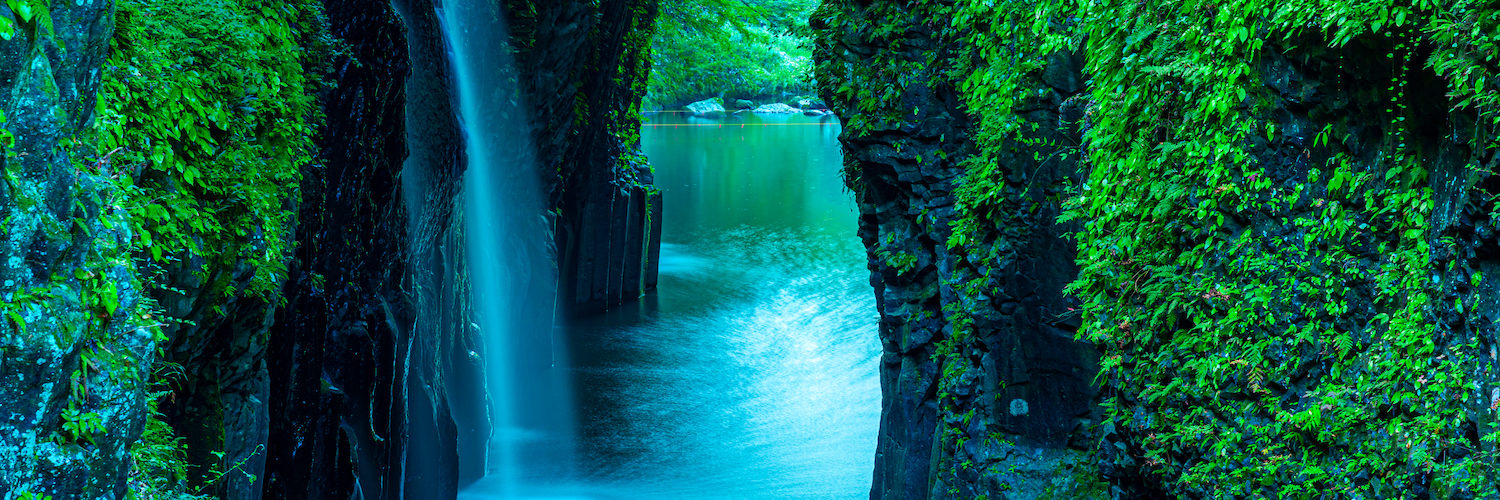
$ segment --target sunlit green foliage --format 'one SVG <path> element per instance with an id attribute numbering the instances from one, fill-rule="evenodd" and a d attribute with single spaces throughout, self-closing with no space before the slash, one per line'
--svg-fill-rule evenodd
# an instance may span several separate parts
<path id="1" fill-rule="evenodd" d="M 670 106 L 710 97 L 749 98 L 774 95 L 784 92 L 808 92 L 811 88 L 810 30 L 806 19 L 817 4 L 817 0 L 687 0 L 662 2 L 657 20 L 648 100 L 658 105 Z"/>
<path id="2" fill-rule="evenodd" d="M 1484 274 L 1455 259 L 1462 243 L 1440 230 L 1439 212 L 1456 213 L 1464 202 L 1491 213 L 1495 194 L 1484 190 L 1500 135 L 1500 8 L 1479 1 L 1121 1 L 917 0 L 899 7 L 941 32 L 956 61 L 943 82 L 957 87 L 976 125 L 977 154 L 967 158 L 950 248 L 972 255 L 993 254 L 992 243 L 978 239 L 1004 227 L 1026 188 L 1004 175 L 1016 147 L 1039 145 L 1033 131 L 1056 124 L 1029 122 L 1021 116 L 1033 97 L 1047 91 L 1038 77 L 1049 54 L 1076 50 L 1088 62 L 1084 143 L 1058 153 L 1084 162 L 1088 179 L 1068 202 L 1068 219 L 1078 224 L 1080 276 L 1070 289 L 1083 303 L 1083 337 L 1101 349 L 1107 429 L 1128 437 L 1129 457 L 1117 462 L 1176 496 L 1193 497 L 1386 498 L 1426 491 L 1437 497 L 1496 496 L 1496 411 L 1491 350 L 1456 318 L 1479 305 Z M 862 115 L 848 120 L 852 134 L 915 114 L 902 106 L 907 79 L 930 77 L 950 56 L 897 61 L 903 26 L 882 26 L 892 43 L 870 68 L 827 68 L 852 75 L 830 90 L 857 105 Z M 1328 75 L 1329 98 L 1353 101 L 1337 115 L 1317 117 L 1321 130 L 1278 131 L 1272 75 L 1261 74 L 1271 57 L 1350 61 L 1344 81 Z M 1431 178 L 1445 147 L 1473 153 L 1447 188 L 1460 190 L 1438 199 Z M 1418 142 L 1413 123 L 1455 124 L 1450 147 Z M 969 340 L 961 311 L 952 311 L 955 334 L 938 348 L 941 358 Z M 1288 176 L 1288 166 L 1262 164 L 1269 151 L 1288 151 L 1305 175 Z M 1433 107 L 1413 109 L 1414 92 L 1448 94 Z M 1435 74 L 1441 88 L 1413 88 L 1421 73 Z M 945 364 L 944 379 L 965 377 L 962 365 Z M 953 284 L 965 293 L 983 293 L 984 282 Z M 1379 127 L 1383 137 L 1355 136 L 1360 127 Z M 833 15 L 832 23 L 858 23 Z"/>
<path id="3" fill-rule="evenodd" d="M 240 292 L 265 297 L 273 296 L 283 275 L 301 167 L 312 160 L 312 135 L 320 113 L 314 103 L 315 72 L 309 70 L 319 55 L 320 11 L 313 1 L 216 0 L 125 0 L 118 2 L 117 31 L 104 75 L 98 110 L 99 141 L 97 166 L 118 177 L 130 198 L 125 207 L 133 216 L 140 249 L 159 262 L 202 256 L 207 261 L 201 270 L 213 288 L 225 296 Z M 231 276 L 242 262 L 255 272 L 247 290 L 231 290 Z"/>
<path id="4" fill-rule="evenodd" d="M 210 302 L 201 306 L 219 309 L 232 295 L 277 302 L 291 245 L 302 168 L 315 159 L 313 137 L 322 118 L 315 97 L 330 50 L 320 5 L 316 0 L 118 0 L 115 34 L 103 73 L 95 121 L 94 154 L 78 167 L 113 179 L 116 187 L 111 201 L 126 213 L 134 240 L 129 243 L 156 294 L 170 293 L 164 272 L 197 272 Z M 208 477 L 190 478 L 181 441 L 155 409 L 159 399 L 170 396 L 166 390 L 150 393 L 145 434 L 131 449 L 133 467 L 129 490 L 133 498 L 205 498 L 200 491 L 227 475 L 245 473 L 225 464 L 207 467 Z M 87 414 L 79 413 L 70 423 L 78 440 L 87 440 L 92 431 Z M 104 313 L 112 313 L 114 299 L 105 285 L 95 301 Z M 169 323 L 181 318 L 164 318 L 150 305 L 144 318 Z M 150 329 L 163 341 L 158 324 Z"/>

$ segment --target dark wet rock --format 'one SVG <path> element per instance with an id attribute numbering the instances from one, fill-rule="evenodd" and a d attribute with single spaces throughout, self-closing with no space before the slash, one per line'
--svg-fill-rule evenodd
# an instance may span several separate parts
<path id="1" fill-rule="evenodd" d="M 436 364 L 408 364 L 407 357 L 423 343 L 413 341 L 415 312 L 410 282 L 411 245 L 407 240 L 408 205 L 401 195 L 401 170 L 408 153 L 407 115 L 408 87 L 433 92 L 430 80 L 410 85 L 407 77 L 416 51 L 408 49 L 407 28 L 388 3 L 346 0 L 326 0 L 325 5 L 331 32 L 351 49 L 334 59 L 331 70 L 338 85 L 325 93 L 321 101 L 328 119 L 318 139 L 323 159 L 305 167 L 297 235 L 299 241 L 285 291 L 286 305 L 277 311 L 267 348 L 269 439 L 261 488 L 251 493 L 270 498 L 395 498 L 399 493 L 408 451 L 408 402 L 398 380 L 431 380 Z M 446 98 L 438 98 L 419 109 L 436 108 L 413 122 L 435 127 L 455 128 L 450 114 L 445 122 Z M 457 474 L 428 478 L 424 492 L 453 492 Z M 432 37 L 432 24 L 412 26 L 412 32 Z M 451 436 L 423 436 L 433 443 L 455 443 Z M 431 67 L 432 48 L 419 63 Z M 437 413 L 417 406 L 412 412 Z"/>
<path id="2" fill-rule="evenodd" d="M 1096 418 L 1094 378 L 1097 368 L 1095 349 L 1072 339 L 1078 323 L 1066 313 L 1072 303 L 1062 289 L 1076 274 L 1073 244 L 1064 237 L 1071 229 L 1054 222 L 1065 183 L 1082 175 L 1072 162 L 1039 163 L 1055 152 L 1038 145 L 1015 144 L 998 162 L 1007 186 L 1032 186 L 1003 193 L 1008 203 L 1036 208 L 1016 211 L 1002 222 L 986 223 L 972 234 L 973 244 L 949 245 L 956 219 L 955 190 L 965 171 L 960 162 L 978 151 L 971 135 L 975 129 L 955 87 L 941 83 L 953 43 L 922 25 L 912 25 L 895 45 L 875 32 L 874 25 L 910 23 L 892 10 L 850 1 L 826 2 L 820 16 L 839 11 L 844 18 L 866 20 L 835 27 L 815 16 L 813 26 L 821 31 L 816 57 L 827 71 L 818 75 L 825 99 L 838 114 L 859 119 L 842 134 L 848 180 L 860 207 L 860 235 L 868 250 L 869 267 L 881 317 L 883 410 L 871 498 L 1027 498 L 1049 488 L 1057 470 L 1085 462 L 1089 423 Z M 886 110 L 871 113 L 837 97 L 839 85 L 880 88 L 889 83 L 871 78 L 879 61 L 926 69 L 904 85 L 902 96 Z M 1066 94 L 1054 92 L 1038 97 L 1027 120 L 1040 124 L 1039 139 L 1076 139 L 1077 129 L 1058 127 Z M 1062 57 L 1053 73 L 1078 75 L 1082 66 L 1076 58 Z M 954 343 L 954 353 L 940 359 L 935 355 L 939 344 Z M 950 341 L 958 327 L 973 332 L 962 341 Z M 1083 494 L 1089 488 L 1061 485 Z M 910 49 L 885 52 L 890 45 Z M 929 66 L 932 54 L 943 63 Z"/>
<path id="3" fill-rule="evenodd" d="M 556 217 L 553 253 L 558 264 L 557 308 L 567 313 L 584 313 L 602 310 L 635 300 L 655 286 L 657 261 L 632 259 L 658 255 L 660 242 L 661 198 L 640 147 L 637 123 L 619 110 L 640 109 L 649 70 L 649 30 L 656 16 L 655 0 L 609 0 L 595 4 L 580 2 L 535 2 L 528 0 L 509 0 L 513 36 L 523 38 L 516 55 L 522 89 L 530 106 L 543 185 Z M 703 110 L 723 116 L 722 101 L 712 100 Z"/>
<path id="4" fill-rule="evenodd" d="M 752 101 L 744 99 L 739 99 L 735 101 L 735 107 L 740 110 L 751 109 L 755 108 L 755 103 Z"/>

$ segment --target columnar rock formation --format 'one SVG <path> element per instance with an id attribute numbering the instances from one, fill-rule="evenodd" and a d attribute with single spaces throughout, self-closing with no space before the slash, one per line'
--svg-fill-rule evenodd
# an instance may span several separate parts
<path id="1" fill-rule="evenodd" d="M 596 311 L 634 300 L 655 286 L 663 201 L 653 183 L 652 171 L 639 152 L 638 116 L 649 73 L 649 51 L 657 0 L 621 0 L 592 5 L 580 2 L 551 2 L 531 0 L 507 0 L 523 88 L 529 102 L 546 190 L 556 211 L 556 245 L 560 268 L 560 306 L 571 311 Z"/>
<path id="2" fill-rule="evenodd" d="M 323 106 L 330 120 L 318 134 L 322 161 L 306 166 L 299 214 L 298 247 L 289 270 L 285 307 L 278 308 L 268 352 L 271 418 L 262 487 L 238 491 L 235 496 L 275 498 L 331 498 L 360 494 L 367 498 L 395 498 L 399 494 L 408 451 L 404 440 L 419 425 L 426 444 L 454 443 L 451 422 L 447 435 L 430 432 L 432 415 L 447 413 L 446 405 L 403 388 L 403 380 L 430 381 L 441 365 L 431 361 L 431 341 L 416 342 L 412 267 L 414 245 L 408 233 L 409 208 L 402 195 L 401 172 L 408 153 L 407 102 L 411 67 L 444 67 L 428 58 L 414 64 L 406 41 L 408 30 L 391 5 L 378 2 L 326 0 L 330 33 L 351 48 L 332 62 L 332 72 L 338 83 L 323 96 Z M 450 471 L 445 480 L 421 473 L 415 475 L 429 480 L 422 491 L 454 491 L 456 477 Z M 429 116 L 417 123 L 454 127 L 453 121 Z M 446 100 L 438 100 L 431 106 L 440 117 Z"/>
<path id="3" fill-rule="evenodd" d="M 1022 119 L 1040 126 L 1029 144 L 1013 141 L 996 161 L 1007 188 L 994 194 L 993 225 L 965 227 L 956 245 L 954 228 L 964 218 L 958 203 L 967 160 L 979 154 L 974 121 L 949 73 L 960 67 L 954 37 L 927 19 L 941 10 L 902 7 L 896 2 L 826 2 L 811 22 L 821 30 L 817 54 L 823 96 L 845 121 L 846 176 L 861 208 L 860 235 L 868 249 L 872 282 L 881 312 L 883 411 L 872 498 L 966 497 L 1010 491 L 1022 497 L 1039 494 L 1060 468 L 1077 462 L 1092 443 L 1086 436 L 1095 420 L 1093 378 L 1096 363 L 1093 349 L 1073 339 L 1079 322 L 1062 290 L 1075 274 L 1073 244 L 1063 238 L 1070 228 L 1055 222 L 1064 185 L 1080 178 L 1072 159 L 1054 157 L 1063 142 L 1077 141 L 1079 109 L 1064 104 L 1082 90 L 1078 59 L 1058 56 L 1042 84 L 1046 91 L 1029 99 Z M 861 101 L 862 88 L 887 92 L 879 105 Z"/>

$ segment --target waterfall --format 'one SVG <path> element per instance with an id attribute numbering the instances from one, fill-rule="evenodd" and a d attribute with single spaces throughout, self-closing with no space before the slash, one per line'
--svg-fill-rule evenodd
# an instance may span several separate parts
<path id="1" fill-rule="evenodd" d="M 553 315 L 557 277 L 548 249 L 550 235 L 541 190 L 540 171 L 521 89 L 500 3 L 487 0 L 443 0 L 436 9 L 447 42 L 456 104 L 465 139 L 467 163 L 463 196 L 464 237 L 475 321 L 483 342 L 486 386 L 491 410 L 491 437 L 485 457 L 460 457 L 460 461 L 484 460 L 486 476 L 465 490 L 465 498 L 512 498 L 529 495 L 527 484 L 571 474 L 576 434 L 565 344 L 554 334 Z"/>

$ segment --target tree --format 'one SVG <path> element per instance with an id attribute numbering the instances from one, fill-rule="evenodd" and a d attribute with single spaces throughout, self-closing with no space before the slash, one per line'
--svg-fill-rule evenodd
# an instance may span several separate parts
<path id="1" fill-rule="evenodd" d="M 726 96 L 745 98 L 767 97 L 787 92 L 806 92 L 812 88 L 810 31 L 806 20 L 817 4 L 817 0 L 687 0 L 662 4 L 653 45 L 653 71 L 648 92 L 648 103 L 660 106 L 674 106 L 709 97 Z"/>

